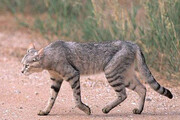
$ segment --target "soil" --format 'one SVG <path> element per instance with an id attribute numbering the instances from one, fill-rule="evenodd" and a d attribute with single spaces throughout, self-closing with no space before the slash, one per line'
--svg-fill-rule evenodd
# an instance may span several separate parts
<path id="1" fill-rule="evenodd" d="M 157 120 L 161 119 L 166 120 L 170 119 L 173 120 L 180 120 L 180 90 L 179 83 L 174 80 L 168 81 L 162 76 L 154 71 L 152 72 L 157 80 L 162 85 L 169 89 L 173 93 L 174 97 L 173 99 L 169 99 L 157 93 L 149 87 L 149 85 L 145 84 L 147 91 L 147 95 L 144 110 L 141 115 L 134 115 L 132 111 L 138 104 L 139 97 L 135 92 L 128 90 L 127 91 L 128 98 L 120 105 L 115 108 L 108 114 L 103 114 L 102 109 L 106 104 L 110 102 L 116 98 L 115 92 L 113 90 L 108 84 L 103 74 L 94 75 L 90 76 L 82 76 L 81 79 L 82 97 L 82 101 L 86 104 L 91 108 L 92 113 L 91 115 L 87 115 L 75 107 L 74 98 L 73 100 L 72 91 L 68 83 L 64 82 L 62 86 L 59 94 L 54 106 L 49 115 L 45 116 L 38 116 L 37 114 L 40 110 L 44 108 L 47 102 L 49 95 L 49 91 L 51 83 L 47 71 L 43 71 L 42 73 L 35 73 L 29 76 L 25 76 L 20 72 L 22 67 L 21 62 L 22 57 L 26 53 L 26 49 L 30 43 L 34 42 L 38 49 L 47 45 L 46 40 L 37 33 L 31 31 L 25 28 L 19 27 L 16 22 L 15 18 L 8 14 L 0 15 L 0 120 L 72 120 L 113 120 L 130 120 Z"/>

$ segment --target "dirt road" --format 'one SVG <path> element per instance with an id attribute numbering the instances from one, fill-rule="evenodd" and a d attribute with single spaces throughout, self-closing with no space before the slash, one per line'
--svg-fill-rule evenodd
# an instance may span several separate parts
<path id="1" fill-rule="evenodd" d="M 92 115 L 87 115 L 75 107 L 74 100 L 72 95 L 72 91 L 68 83 L 64 82 L 62 86 L 59 94 L 55 104 L 52 110 L 48 116 L 38 116 L 37 114 L 40 110 L 44 108 L 47 102 L 49 96 L 49 92 L 51 81 L 46 71 L 37 74 L 33 74 L 27 77 L 20 73 L 21 67 L 20 61 L 22 56 L 26 52 L 26 48 L 30 42 L 34 42 L 39 48 L 45 45 L 42 38 L 38 37 L 27 30 L 24 30 L 14 25 L 15 20 L 11 18 L 8 23 L 7 20 L 9 16 L 4 17 L 0 16 L 0 81 L 0 120 L 113 120 L 153 120 L 157 120 L 161 119 L 166 120 L 170 119 L 173 120 L 180 120 L 180 87 L 173 85 L 166 81 L 162 79 L 163 77 L 153 72 L 158 81 L 164 86 L 170 89 L 175 97 L 172 100 L 160 95 L 154 91 L 147 85 L 147 94 L 145 106 L 143 113 L 140 115 L 134 115 L 132 111 L 138 104 L 139 98 L 137 94 L 127 89 L 128 98 L 120 105 L 114 109 L 107 115 L 102 113 L 101 109 L 108 103 L 116 98 L 115 92 L 113 90 L 108 84 L 104 77 L 104 75 L 102 74 L 94 76 L 89 76 L 81 77 L 82 97 L 82 101 L 88 105 L 89 105 L 92 111 Z"/>

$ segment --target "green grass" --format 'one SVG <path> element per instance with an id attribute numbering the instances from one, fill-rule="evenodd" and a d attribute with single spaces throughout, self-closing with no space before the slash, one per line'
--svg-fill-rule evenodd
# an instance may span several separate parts
<path id="1" fill-rule="evenodd" d="M 152 0 L 144 3 L 146 11 L 148 27 L 144 27 L 143 29 L 143 33 L 139 35 L 143 36 L 141 40 L 145 45 L 145 49 L 147 49 L 147 55 L 146 55 L 152 67 L 166 75 L 170 78 L 174 76 L 175 74 L 173 73 L 178 73 L 180 70 L 180 43 L 179 45 L 180 39 L 180 27 L 177 26 L 180 26 L 180 1 L 176 0 L 170 1 L 165 1 L 161 0 L 157 1 L 156 0 Z M 180 78 L 180 76 L 177 75 L 176 77 Z"/>
<path id="2" fill-rule="evenodd" d="M 180 0 L 145 0 L 147 1 L 139 0 L 138 4 L 132 5 L 131 8 L 127 8 L 120 4 L 119 4 L 117 0 L 111 1 L 82 0 L 67 0 L 69 1 L 61 0 L 4 0 L 0 0 L 0 11 L 9 11 L 15 15 L 18 14 L 29 15 L 34 17 L 34 21 L 30 23 L 25 19 L 21 19 L 17 17 L 17 20 L 22 26 L 31 28 L 34 31 L 39 32 L 50 42 L 56 39 L 54 38 L 63 39 L 69 41 L 79 41 L 83 42 L 88 41 L 97 41 L 118 40 L 116 39 L 125 40 L 131 40 L 139 44 L 142 48 L 144 50 L 147 61 L 150 66 L 160 72 L 164 75 L 169 79 L 180 79 L 180 73 L 179 75 L 180 67 Z M 142 22 L 137 21 L 137 13 L 143 7 L 145 11 Z"/>

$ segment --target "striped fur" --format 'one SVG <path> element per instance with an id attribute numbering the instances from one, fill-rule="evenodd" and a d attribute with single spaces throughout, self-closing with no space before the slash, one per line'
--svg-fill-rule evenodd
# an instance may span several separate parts
<path id="1" fill-rule="evenodd" d="M 130 89 L 136 92 L 140 97 L 139 106 L 133 110 L 133 114 L 139 114 L 143 111 L 146 94 L 146 89 L 140 82 L 136 76 L 135 71 L 135 64 L 137 60 L 137 65 L 140 72 L 147 82 L 154 90 L 163 95 L 171 99 L 173 97 L 170 91 L 162 86 L 155 80 L 147 66 L 145 60 L 143 53 L 137 45 L 131 42 L 125 41 L 116 41 L 101 43 L 83 43 L 69 42 L 57 41 L 52 43 L 44 48 L 38 51 L 35 48 L 32 44 L 27 51 L 27 53 L 22 60 L 23 67 L 22 72 L 23 74 L 28 75 L 34 72 L 40 72 L 43 70 L 47 70 L 50 75 L 50 79 L 52 80 L 51 91 L 51 95 L 49 99 L 46 107 L 37 114 L 40 115 L 48 115 L 52 108 L 56 99 L 57 95 L 60 90 L 61 85 L 63 81 L 69 82 L 70 85 L 73 91 L 73 95 L 75 99 L 76 106 L 81 110 L 87 114 L 91 114 L 90 108 L 81 101 L 81 88 L 79 79 L 80 75 L 87 74 L 93 74 L 101 72 L 104 72 L 108 82 L 117 94 L 117 99 L 106 105 L 102 110 L 103 113 L 107 113 L 117 106 L 127 98 L 126 88 Z"/>
<path id="2" fill-rule="evenodd" d="M 173 98 L 173 96 L 169 90 L 161 86 L 155 79 L 148 68 L 148 66 L 146 64 L 144 56 L 142 52 L 138 46 L 137 49 L 138 47 L 136 55 L 137 57 L 138 69 L 139 69 L 141 74 L 144 76 L 147 82 L 151 87 L 152 88 L 159 93 L 171 99 Z"/>

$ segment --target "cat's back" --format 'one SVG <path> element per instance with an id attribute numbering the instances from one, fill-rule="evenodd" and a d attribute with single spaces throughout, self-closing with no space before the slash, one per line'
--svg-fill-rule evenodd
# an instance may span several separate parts
<path id="1" fill-rule="evenodd" d="M 92 42 L 87 43 L 71 42 L 66 42 L 59 40 L 54 42 L 53 42 L 46 47 L 45 46 L 45 51 L 58 52 L 62 51 L 67 53 L 70 54 L 74 54 L 78 55 L 79 54 L 84 54 L 82 55 L 87 54 L 87 55 L 96 54 L 111 53 L 117 52 L 118 50 L 122 49 L 123 46 L 130 46 L 128 45 L 132 46 L 134 44 L 130 42 L 117 40 L 115 41 L 99 42 L 100 43 Z"/>
<path id="2" fill-rule="evenodd" d="M 70 62 L 71 63 L 83 74 L 92 74 L 97 73 L 103 71 L 104 66 L 108 63 L 108 62 L 121 48 L 122 42 L 120 41 L 109 41 L 111 42 L 93 43 L 85 43 L 67 42 L 65 43 L 67 48 L 67 52 L 66 57 Z"/>
<path id="3" fill-rule="evenodd" d="M 53 42 L 49 44 L 49 45 L 44 48 L 46 49 L 57 49 L 62 47 L 65 42 L 60 40 Z"/>
<path id="4" fill-rule="evenodd" d="M 74 51 L 84 53 L 88 53 L 90 56 L 91 52 L 92 54 L 96 53 L 96 56 L 98 52 L 101 52 L 101 54 L 105 53 L 103 52 L 114 51 L 121 49 L 122 44 L 123 46 L 123 41 L 117 40 L 119 41 L 115 41 L 99 42 L 100 43 L 96 42 L 89 42 L 85 43 L 71 42 L 65 42 L 65 46 L 72 51 Z"/>

